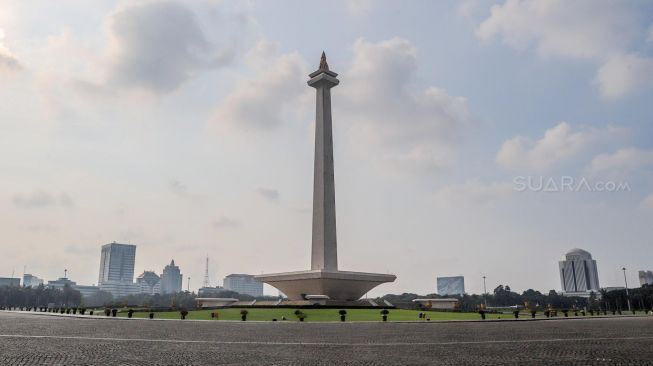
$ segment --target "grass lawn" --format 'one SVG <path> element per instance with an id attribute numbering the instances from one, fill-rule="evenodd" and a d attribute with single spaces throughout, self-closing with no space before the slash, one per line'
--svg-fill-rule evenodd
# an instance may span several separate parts
<path id="1" fill-rule="evenodd" d="M 247 320 L 262 321 L 270 321 L 274 318 L 281 320 L 283 316 L 289 321 L 298 321 L 294 313 L 295 309 L 281 308 L 277 309 L 267 308 L 248 308 Z M 241 320 L 240 307 L 214 310 L 198 310 L 189 312 L 187 319 L 198 320 L 211 320 L 211 312 L 217 311 L 219 320 Z M 323 321 L 340 321 L 339 309 L 301 309 L 308 317 L 304 320 L 308 322 Z M 380 309 L 347 309 L 347 321 L 381 321 Z M 425 312 L 432 321 L 439 320 L 479 320 L 481 316 L 477 313 L 441 312 Z M 411 310 L 389 309 L 388 321 L 419 321 L 418 315 L 420 311 Z M 155 312 L 154 319 L 181 319 L 178 311 L 172 312 Z M 487 319 L 509 319 L 513 318 L 512 314 L 487 314 Z M 137 318 L 145 318 L 149 317 L 149 312 L 135 312 L 133 316 Z M 122 309 L 118 316 L 126 317 L 127 309 Z M 96 314 L 101 314 L 100 310 Z"/>

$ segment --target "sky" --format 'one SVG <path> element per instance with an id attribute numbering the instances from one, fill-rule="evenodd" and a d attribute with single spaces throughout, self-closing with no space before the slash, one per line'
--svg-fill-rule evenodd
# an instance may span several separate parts
<path id="1" fill-rule="evenodd" d="M 194 290 L 202 285 L 205 257 L 209 255 L 211 285 L 219 285 L 228 273 L 257 274 L 309 269 L 310 263 L 313 140 L 315 95 L 305 83 L 325 50 L 331 70 L 339 73 L 340 85 L 332 90 L 339 269 L 396 274 L 397 280 L 374 289 L 369 296 L 403 292 L 434 293 L 437 276 L 465 275 L 466 292 L 482 293 L 484 275 L 489 290 L 502 283 L 517 291 L 561 289 L 557 263 L 572 247 L 586 249 L 597 261 L 601 286 L 623 286 L 622 266 L 627 268 L 628 284 L 638 285 L 637 270 L 653 268 L 653 3 L 646 1 L 364 1 L 44 1 L 0 0 L 0 229 L 1 235 L 0 276 L 21 275 L 23 270 L 50 281 L 64 274 L 81 285 L 97 283 L 101 245 L 114 241 L 137 245 L 136 275 L 147 269 L 159 272 L 173 258 Z"/>

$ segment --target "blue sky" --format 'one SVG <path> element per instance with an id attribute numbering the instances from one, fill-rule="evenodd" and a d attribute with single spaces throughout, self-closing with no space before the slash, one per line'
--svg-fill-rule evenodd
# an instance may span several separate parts
<path id="1" fill-rule="evenodd" d="M 331 69 L 339 73 L 341 84 L 333 91 L 337 213 L 341 269 L 395 273 L 397 282 L 379 287 L 372 295 L 394 292 L 435 292 L 435 276 L 465 275 L 468 292 L 481 292 L 483 274 L 491 287 L 505 283 L 516 289 L 560 289 L 556 263 L 572 247 L 589 250 L 598 262 L 601 286 L 621 285 L 621 266 L 629 268 L 629 282 L 637 283 L 636 270 L 652 268 L 653 170 L 653 131 L 650 102 L 653 92 L 653 5 L 649 2 L 574 1 L 410 1 L 248 1 L 98 1 L 29 2 L 0 0 L 0 137 L 0 229 L 4 233 L 0 275 L 26 270 L 46 279 L 58 278 L 66 267 L 72 279 L 87 285 L 97 280 L 100 245 L 114 240 L 138 244 L 136 271 L 161 269 L 173 257 L 195 288 L 201 284 L 204 257 L 209 254 L 214 285 L 230 272 L 258 273 L 306 269 L 309 263 L 314 95 L 305 82 L 325 49 Z M 577 182 L 628 184 L 623 190 L 562 189 L 561 182 L 570 179 Z M 518 189 L 516 181 L 529 178 L 556 182 L 557 192 Z"/>

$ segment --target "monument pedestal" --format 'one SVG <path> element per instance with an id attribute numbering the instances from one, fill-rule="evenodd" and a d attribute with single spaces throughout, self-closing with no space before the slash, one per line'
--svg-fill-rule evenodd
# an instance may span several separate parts
<path id="1" fill-rule="evenodd" d="M 259 275 L 254 277 L 258 280 L 267 283 L 281 291 L 291 300 L 303 300 L 306 295 L 324 295 L 328 296 L 330 301 L 354 301 L 359 299 L 366 293 L 373 288 L 383 283 L 392 282 L 396 279 L 395 275 L 344 271 L 309 270 L 305 271 L 301 271 Z"/>

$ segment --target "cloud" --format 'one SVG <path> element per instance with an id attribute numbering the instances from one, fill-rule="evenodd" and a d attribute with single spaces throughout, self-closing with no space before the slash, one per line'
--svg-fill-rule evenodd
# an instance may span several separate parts
<path id="1" fill-rule="evenodd" d="M 518 136 L 504 142 L 496 156 L 496 162 L 502 167 L 508 169 L 525 169 L 539 171 L 549 169 L 574 159 L 585 153 L 599 142 L 603 142 L 609 139 L 624 133 L 623 129 L 608 127 L 604 129 L 585 128 L 574 132 L 570 124 L 562 122 L 556 126 L 545 131 L 544 136 L 537 141 L 523 136 Z"/>
<path id="2" fill-rule="evenodd" d="M 653 208 L 653 194 L 650 195 L 644 199 L 643 204 L 648 207 L 651 208 Z"/>
<path id="3" fill-rule="evenodd" d="M 257 193 L 268 200 L 275 202 L 279 201 L 279 193 L 277 189 L 265 188 L 258 188 L 256 191 Z"/>
<path id="4" fill-rule="evenodd" d="M 306 80 L 307 70 L 305 62 L 297 53 L 279 55 L 275 45 L 262 39 L 246 56 L 247 63 L 257 71 L 253 76 L 241 79 L 230 93 L 217 108 L 212 123 L 219 127 L 230 126 L 242 129 L 269 130 L 280 126 L 287 118 L 290 113 L 297 113 L 297 108 L 301 109 L 301 96 L 307 94 Z"/>
<path id="5" fill-rule="evenodd" d="M 653 23 L 649 28 L 648 33 L 647 42 L 649 42 L 653 43 Z"/>
<path id="6" fill-rule="evenodd" d="M 362 39 L 357 40 L 353 47 L 353 60 L 350 68 L 345 72 L 346 78 L 341 84 L 336 108 L 338 117 L 345 120 L 345 124 L 351 126 L 351 138 L 352 146 L 364 147 L 366 152 L 373 148 L 375 156 L 396 166 L 428 170 L 441 168 L 449 164 L 453 157 L 455 151 L 453 144 L 459 131 L 470 125 L 472 119 L 464 97 L 450 95 L 446 90 L 432 86 L 421 89 L 414 87 L 417 76 L 417 50 L 409 41 L 399 38 L 394 38 L 376 43 L 368 42 Z"/>
<path id="7" fill-rule="evenodd" d="M 228 47 L 219 48 L 209 41 L 195 12 L 185 4 L 171 1 L 162 1 L 126 7 L 114 13 L 110 20 L 111 56 L 110 84 L 140 88 L 157 93 L 166 93 L 175 89 L 202 70 L 226 65 L 232 60 L 234 50 Z"/>
<path id="8" fill-rule="evenodd" d="M 640 57 L 632 54 L 617 54 L 611 58 L 599 68 L 595 81 L 602 96 L 607 99 L 617 99 L 626 95 L 629 91 L 637 89 L 643 89 L 653 85 L 653 59 Z"/>
<path id="9" fill-rule="evenodd" d="M 179 196 L 187 196 L 188 194 L 188 187 L 177 179 L 172 179 L 169 183 L 169 187 L 171 191 L 175 194 Z"/>
<path id="10" fill-rule="evenodd" d="M 0 27 L 0 72 L 4 71 L 9 72 L 13 72 L 21 69 L 22 67 L 19 61 L 16 57 L 7 47 L 4 42 L 5 36 L 4 30 Z"/>
<path id="11" fill-rule="evenodd" d="M 373 4 L 371 0 L 346 0 L 345 3 L 349 14 L 356 16 L 367 15 L 371 9 Z"/>
<path id="12" fill-rule="evenodd" d="M 601 154 L 593 158 L 588 169 L 589 173 L 593 175 L 608 175 L 612 177 L 623 177 L 644 167 L 653 167 L 653 150 L 647 150 L 630 147 L 632 148 L 622 148 L 611 154 Z"/>
<path id="13" fill-rule="evenodd" d="M 483 205 L 491 203 L 508 196 L 514 191 L 512 183 L 492 183 L 488 184 L 480 182 L 476 180 L 472 180 L 464 183 L 445 186 L 434 193 L 433 197 L 436 203 L 449 206 L 459 206 L 462 204 Z"/>
<path id="14" fill-rule="evenodd" d="M 30 194 L 25 195 L 23 194 L 15 194 L 12 198 L 12 204 L 18 208 L 25 208 L 29 209 L 34 208 L 43 208 L 56 206 L 69 208 L 74 206 L 74 203 L 71 197 L 65 193 L 61 193 L 57 196 L 46 191 L 41 190 L 39 191 L 35 191 Z"/>
<path id="15" fill-rule="evenodd" d="M 232 228 L 240 226 L 240 224 L 237 220 L 223 216 L 213 222 L 213 226 L 216 228 Z"/>
<path id="16" fill-rule="evenodd" d="M 650 70 L 650 60 L 632 54 L 629 50 L 640 36 L 642 26 L 637 22 L 639 12 L 635 3 L 627 4 L 610 1 L 597 1 L 589 0 L 567 1 L 508 0 L 503 3 L 492 6 L 490 16 L 481 22 L 476 31 L 477 37 L 487 42 L 497 38 L 510 47 L 520 50 L 527 50 L 533 47 L 538 55 L 545 57 L 557 57 L 590 60 L 602 64 L 596 76 L 596 82 L 603 98 L 617 98 L 652 83 L 652 79 L 637 82 L 633 78 L 635 72 Z"/>

